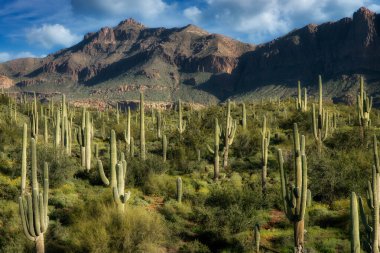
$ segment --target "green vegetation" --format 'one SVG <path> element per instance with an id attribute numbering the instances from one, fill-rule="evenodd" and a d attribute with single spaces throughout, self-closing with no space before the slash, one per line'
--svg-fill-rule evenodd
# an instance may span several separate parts
<path id="1" fill-rule="evenodd" d="M 357 106 L 336 105 L 322 98 L 322 82 L 320 77 L 319 109 L 307 110 L 307 91 L 301 97 L 301 85 L 296 98 L 238 102 L 228 100 L 225 104 L 197 108 L 191 103 L 180 100 L 171 110 L 144 107 L 144 96 L 140 93 L 140 107 L 135 109 L 118 105 L 115 109 L 79 108 L 70 105 L 64 95 L 59 101 L 39 102 L 36 96 L 16 98 L 0 94 L 0 252 L 240 252 L 351 252 L 378 252 L 379 228 L 380 169 L 376 134 L 380 133 L 380 111 L 371 107 L 372 101 L 365 94 L 364 85 L 358 85 L 359 94 Z"/>

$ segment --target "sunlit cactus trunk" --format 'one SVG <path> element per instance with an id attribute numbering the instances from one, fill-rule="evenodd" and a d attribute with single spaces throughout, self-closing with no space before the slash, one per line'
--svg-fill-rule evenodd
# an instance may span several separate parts
<path id="1" fill-rule="evenodd" d="M 278 160 L 280 169 L 281 189 L 284 211 L 289 221 L 293 222 L 294 230 L 294 253 L 305 253 L 304 240 L 304 220 L 307 203 L 307 197 L 308 193 L 307 184 L 307 164 L 305 152 L 305 138 L 302 134 L 300 142 L 297 124 L 294 124 L 293 134 L 294 146 L 293 150 L 295 166 L 295 181 L 293 186 L 289 189 L 283 166 L 284 163 L 281 149 L 278 150 Z"/>
<path id="2" fill-rule="evenodd" d="M 143 93 L 140 93 L 140 159 L 145 160 L 146 158 L 145 139 L 145 131 L 144 112 L 144 98 Z"/>
<path id="3" fill-rule="evenodd" d="M 223 167 L 224 171 L 226 169 L 228 165 L 229 147 L 233 142 L 235 135 L 237 127 L 236 128 L 236 123 L 231 116 L 231 102 L 232 101 L 228 100 L 227 105 L 227 109 L 226 124 L 223 132 L 224 136 L 224 148 L 223 153 L 224 151 L 223 158 Z"/>

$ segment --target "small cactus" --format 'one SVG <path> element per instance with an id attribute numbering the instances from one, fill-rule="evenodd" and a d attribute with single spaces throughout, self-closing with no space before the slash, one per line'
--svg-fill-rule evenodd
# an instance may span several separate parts
<path id="1" fill-rule="evenodd" d="M 177 184 L 177 200 L 180 204 L 182 202 L 183 192 L 183 188 L 182 181 L 181 177 L 178 177 L 176 182 Z"/>

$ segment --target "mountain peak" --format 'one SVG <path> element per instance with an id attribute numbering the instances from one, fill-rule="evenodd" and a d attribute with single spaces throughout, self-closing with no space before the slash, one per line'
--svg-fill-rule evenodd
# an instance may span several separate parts
<path id="1" fill-rule="evenodd" d="M 137 28 L 142 29 L 146 28 L 143 24 L 139 22 L 132 18 L 127 18 L 129 19 L 124 20 L 119 23 L 117 27 L 120 28 Z"/>
<path id="2" fill-rule="evenodd" d="M 208 32 L 204 30 L 199 27 L 192 24 L 188 24 L 188 25 L 182 28 L 181 30 L 184 31 L 194 33 L 201 35 L 206 35 L 210 34 Z"/>

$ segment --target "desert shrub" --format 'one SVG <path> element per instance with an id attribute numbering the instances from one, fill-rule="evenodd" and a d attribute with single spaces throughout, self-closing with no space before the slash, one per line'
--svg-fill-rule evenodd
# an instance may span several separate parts
<path id="1" fill-rule="evenodd" d="M 37 156 L 39 173 L 42 179 L 44 162 L 48 162 L 49 168 L 49 184 L 51 188 L 58 187 L 68 180 L 73 178 L 74 174 L 80 169 L 77 163 L 74 158 L 66 155 L 64 151 L 60 149 L 56 150 L 52 148 L 47 147 L 40 145 L 42 146 L 38 146 Z"/>
<path id="2" fill-rule="evenodd" d="M 72 252 L 160 252 L 164 252 L 165 247 L 169 242 L 169 232 L 162 217 L 156 213 L 148 211 L 141 207 L 127 206 L 126 211 L 122 214 L 113 207 L 103 203 L 92 202 L 80 207 L 75 213 L 73 220 L 74 222 L 72 227 L 70 227 L 71 233 L 74 236 L 70 238 Z"/>

